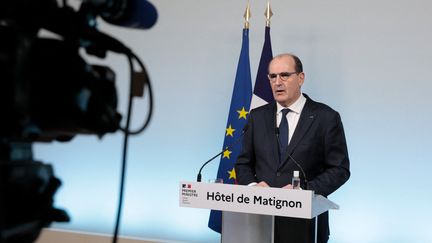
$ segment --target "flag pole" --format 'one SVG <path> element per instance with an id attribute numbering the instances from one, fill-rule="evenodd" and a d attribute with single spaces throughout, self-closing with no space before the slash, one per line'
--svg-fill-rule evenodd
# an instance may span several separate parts
<path id="1" fill-rule="evenodd" d="M 251 17 L 250 5 L 249 0 L 248 0 L 246 9 L 244 15 L 243 15 L 245 20 L 244 25 L 244 29 L 249 29 L 249 20 Z"/>
<path id="2" fill-rule="evenodd" d="M 266 27 L 270 27 L 270 20 L 273 15 L 273 13 L 271 9 L 270 2 L 270 0 L 268 0 L 267 5 L 267 7 L 264 14 L 266 18 Z"/>

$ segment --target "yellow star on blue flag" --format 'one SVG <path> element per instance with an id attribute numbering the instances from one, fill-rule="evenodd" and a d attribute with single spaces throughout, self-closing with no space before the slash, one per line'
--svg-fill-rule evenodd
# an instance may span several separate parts
<path id="1" fill-rule="evenodd" d="M 232 137 L 235 135 L 233 134 L 236 129 L 233 129 L 231 125 L 231 123 L 228 128 L 226 130 L 226 136 L 230 136 Z"/>
<path id="2" fill-rule="evenodd" d="M 241 119 L 242 118 L 246 120 L 247 118 L 246 116 L 249 112 L 246 111 L 244 107 L 242 107 L 242 109 L 237 111 L 237 112 L 239 115 L 238 119 Z"/>

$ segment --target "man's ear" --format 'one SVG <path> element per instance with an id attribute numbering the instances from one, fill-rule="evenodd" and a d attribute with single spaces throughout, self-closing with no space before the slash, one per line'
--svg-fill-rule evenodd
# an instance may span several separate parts
<path id="1" fill-rule="evenodd" d="M 299 86 L 301 87 L 303 84 L 305 79 L 305 75 L 304 72 L 299 73 L 298 75 L 300 79 Z"/>

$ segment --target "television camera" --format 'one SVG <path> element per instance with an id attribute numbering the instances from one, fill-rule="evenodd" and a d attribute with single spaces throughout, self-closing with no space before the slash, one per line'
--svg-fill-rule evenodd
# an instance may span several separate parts
<path id="1" fill-rule="evenodd" d="M 106 66 L 88 64 L 81 55 L 80 50 L 84 49 L 88 54 L 103 58 L 110 51 L 124 54 L 128 57 L 132 75 L 137 74 L 133 67 L 133 59 L 141 66 L 142 90 L 146 84 L 151 96 L 151 89 L 143 64 L 130 49 L 114 38 L 97 29 L 97 21 L 99 17 L 110 23 L 121 26 L 146 29 L 153 26 L 157 18 L 156 9 L 146 0 L 83 0 L 77 10 L 69 6 L 65 0 L 61 4 L 54 0 L 0 0 L 0 105 L 1 109 L 0 130 L 0 243 L 21 242 L 33 242 L 38 236 L 42 228 L 53 222 L 69 221 L 66 211 L 53 207 L 53 197 L 61 182 L 54 174 L 52 166 L 33 159 L 32 150 L 32 142 L 70 141 L 77 134 L 94 134 L 100 137 L 106 134 L 122 130 L 128 135 L 133 133 L 129 131 L 130 112 L 128 112 L 126 128 L 122 128 L 120 124 L 122 116 L 117 110 L 117 99 L 114 70 Z M 39 33 L 42 29 L 56 34 L 58 38 L 39 37 Z M 136 85 L 131 77 L 131 87 Z M 129 98 L 130 106 L 133 94 Z M 150 120 L 151 111 L 146 124 Z"/>

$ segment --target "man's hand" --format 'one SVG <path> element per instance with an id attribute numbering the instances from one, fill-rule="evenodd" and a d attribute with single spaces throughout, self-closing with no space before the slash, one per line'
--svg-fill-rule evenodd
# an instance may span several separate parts
<path id="1" fill-rule="evenodd" d="M 264 181 L 262 181 L 257 184 L 254 186 L 263 187 L 269 187 L 269 185 Z"/>
<path id="2" fill-rule="evenodd" d="M 293 189 L 293 188 L 292 184 L 289 184 L 287 185 L 281 188 L 288 189 Z"/>

